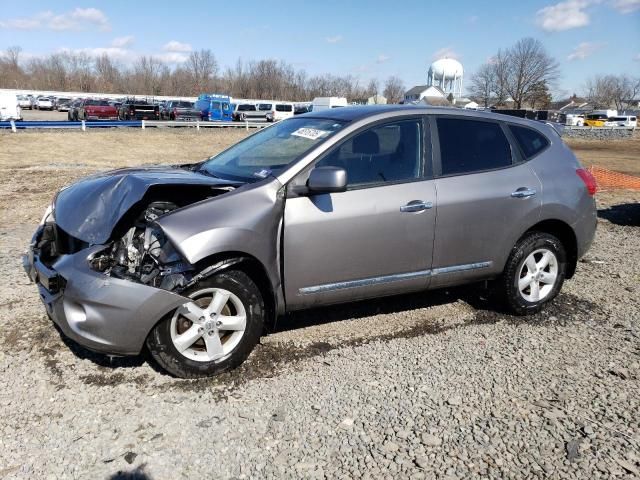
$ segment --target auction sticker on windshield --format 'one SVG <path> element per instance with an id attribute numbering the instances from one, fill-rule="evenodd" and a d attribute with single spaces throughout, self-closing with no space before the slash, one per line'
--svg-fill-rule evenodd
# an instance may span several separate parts
<path id="1" fill-rule="evenodd" d="M 312 140 L 316 140 L 325 136 L 332 133 L 328 131 L 304 127 L 306 128 L 301 128 L 291 133 L 291 135 L 306 138 Z"/>

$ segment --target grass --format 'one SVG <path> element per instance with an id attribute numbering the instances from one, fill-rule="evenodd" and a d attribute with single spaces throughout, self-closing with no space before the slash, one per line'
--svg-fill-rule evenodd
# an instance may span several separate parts
<path id="1" fill-rule="evenodd" d="M 214 129 L 197 131 L 193 129 L 125 129 L 121 130 L 110 129 L 106 130 L 76 131 L 42 131 L 0 132 L 0 223 L 2 227 L 36 222 L 58 189 L 84 176 L 107 169 L 145 164 L 172 164 L 196 162 L 214 154 L 245 137 L 249 133 L 241 129 Z M 585 166 L 595 165 L 640 177 L 640 134 L 627 140 L 605 141 L 567 139 L 568 143 Z"/>

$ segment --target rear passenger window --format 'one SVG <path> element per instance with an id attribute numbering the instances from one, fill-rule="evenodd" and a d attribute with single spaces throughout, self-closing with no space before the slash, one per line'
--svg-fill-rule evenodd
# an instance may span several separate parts
<path id="1" fill-rule="evenodd" d="M 510 166 L 512 162 L 511 147 L 502 129 L 498 123 L 454 118 L 446 118 L 442 117 L 437 119 L 438 133 L 440 147 L 442 175 L 463 174 Z"/>
<path id="2" fill-rule="evenodd" d="M 509 128 L 516 139 L 526 159 L 528 159 L 534 156 L 546 148 L 550 144 L 547 138 L 533 129 L 525 127 L 513 125 L 509 125 Z"/>

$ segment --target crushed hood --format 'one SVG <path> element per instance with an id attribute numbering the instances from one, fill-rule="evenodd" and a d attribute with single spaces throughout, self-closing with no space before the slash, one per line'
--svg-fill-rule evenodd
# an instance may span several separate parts
<path id="1" fill-rule="evenodd" d="M 55 201 L 54 213 L 56 224 L 68 234 L 89 244 L 103 244 L 109 240 L 114 228 L 126 213 L 146 196 L 151 189 L 166 186 L 186 187 L 195 186 L 211 187 L 211 196 L 238 187 L 239 183 L 207 176 L 185 168 L 168 166 L 118 169 L 88 177 L 60 191 Z"/>

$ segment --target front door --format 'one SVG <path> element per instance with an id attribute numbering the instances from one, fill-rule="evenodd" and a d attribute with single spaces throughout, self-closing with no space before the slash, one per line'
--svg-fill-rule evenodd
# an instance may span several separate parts
<path id="1" fill-rule="evenodd" d="M 340 166 L 347 171 L 348 191 L 310 196 L 289 196 L 285 204 L 283 249 L 285 294 L 288 309 L 295 309 L 423 289 L 427 288 L 431 265 L 435 218 L 435 182 L 424 175 L 422 119 L 415 118 L 377 125 L 352 136 L 327 153 L 314 166 Z"/>

